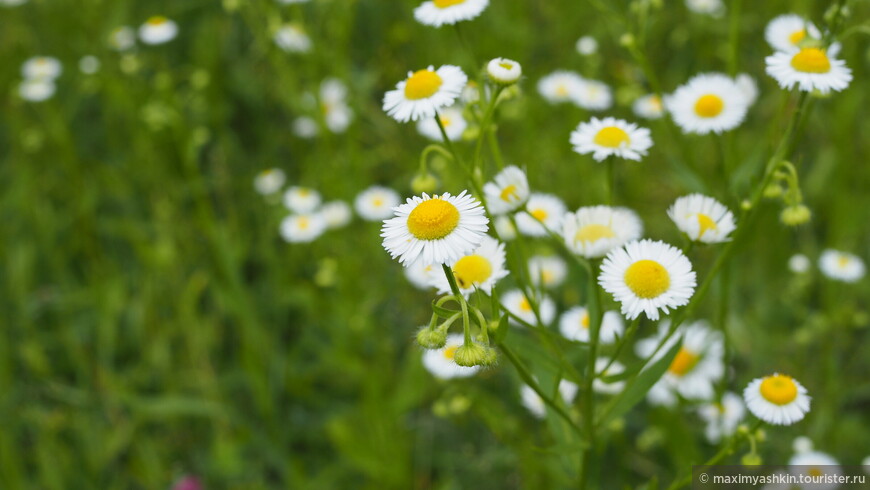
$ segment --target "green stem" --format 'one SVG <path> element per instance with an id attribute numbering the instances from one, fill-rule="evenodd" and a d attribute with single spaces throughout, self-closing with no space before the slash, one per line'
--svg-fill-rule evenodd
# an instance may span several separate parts
<path id="1" fill-rule="evenodd" d="M 732 78 L 737 75 L 738 66 L 739 48 L 740 13 L 742 0 L 732 0 L 728 8 L 730 9 L 729 38 L 728 65 L 729 74 Z"/>
<path id="2" fill-rule="evenodd" d="M 736 448 L 737 444 L 745 438 L 751 439 L 753 433 L 754 434 L 762 424 L 762 420 L 757 420 L 747 433 L 735 433 L 727 443 L 712 457 L 700 466 L 712 466 L 718 463 L 725 457 L 731 454 Z M 668 487 L 668 490 L 676 490 L 691 484 L 693 476 L 690 469 L 690 473 L 678 480 Z"/>
<path id="3" fill-rule="evenodd" d="M 460 304 L 462 312 L 464 335 L 464 344 L 468 345 L 472 343 L 470 328 L 470 322 L 468 314 L 468 307 L 464 297 L 461 293 L 456 282 L 452 269 L 445 264 L 441 265 L 446 276 L 452 292 Z"/>
<path id="4" fill-rule="evenodd" d="M 606 179 L 607 193 L 607 201 L 608 205 L 613 206 L 615 199 L 615 193 L 616 181 L 615 172 L 614 157 L 609 155 L 606 162 L 606 169 L 607 175 Z"/>
<path id="5" fill-rule="evenodd" d="M 589 330 L 590 339 L 587 363 L 587 369 L 585 379 L 585 403 L 582 411 L 585 427 L 590 443 L 588 447 L 583 451 L 580 472 L 580 488 L 585 489 L 588 482 L 591 465 L 592 454 L 595 443 L 594 416 L 594 404 L 595 398 L 593 390 L 593 385 L 595 377 L 595 367 L 600 327 L 602 320 L 600 298 L 594 270 L 598 269 L 593 265 L 587 276 L 588 313 L 590 321 Z"/>
<path id="6" fill-rule="evenodd" d="M 612 365 L 618 358 L 625 345 L 631 340 L 639 327 L 640 321 L 640 315 L 631 322 L 631 323 L 626 333 L 619 341 L 611 358 L 603 369 L 596 374 L 596 376 L 602 376 L 609 370 Z"/>

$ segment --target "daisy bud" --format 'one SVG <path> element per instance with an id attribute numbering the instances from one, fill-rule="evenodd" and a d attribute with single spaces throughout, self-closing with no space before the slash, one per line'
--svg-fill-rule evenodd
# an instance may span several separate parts
<path id="1" fill-rule="evenodd" d="M 416 336 L 417 343 L 422 347 L 426 349 L 439 349 L 445 346 L 447 336 L 445 331 L 440 329 L 430 328 L 427 325 L 419 330 Z"/>
<path id="2" fill-rule="evenodd" d="M 487 360 L 491 359 L 491 355 L 487 353 L 487 349 L 480 344 L 472 343 L 466 343 L 459 347 L 454 354 L 454 362 L 460 366 L 469 367 L 486 364 Z"/>
<path id="3" fill-rule="evenodd" d="M 740 205 L 742 210 L 748 210 L 752 208 L 752 204 L 751 201 L 747 200 L 743 200 Z"/>
<path id="4" fill-rule="evenodd" d="M 781 186 L 777 183 L 772 183 L 765 188 L 763 192 L 764 197 L 770 199 L 778 198 L 783 195 L 783 190 Z"/>
<path id="5" fill-rule="evenodd" d="M 428 172 L 424 172 L 416 175 L 411 182 L 411 187 L 414 194 L 430 193 L 434 193 L 437 189 L 439 185 L 439 182 L 436 176 Z"/>
<path id="6" fill-rule="evenodd" d="M 636 39 L 632 34 L 626 33 L 621 36 L 619 40 L 620 44 L 625 48 L 629 48 L 633 47 L 636 43 Z"/>
<path id="7" fill-rule="evenodd" d="M 488 77 L 494 84 L 506 86 L 516 83 L 522 75 L 522 69 L 520 64 L 515 61 L 504 58 L 494 58 L 487 65 L 487 71 Z"/>
<path id="8" fill-rule="evenodd" d="M 798 226 L 807 223 L 811 218 L 812 213 L 809 208 L 799 203 L 798 205 L 788 206 L 782 212 L 780 216 L 781 221 L 787 226 Z"/>
<path id="9" fill-rule="evenodd" d="M 487 366 L 495 366 L 498 362 L 498 358 L 496 350 L 488 346 L 485 350 L 485 356 L 483 361 L 480 365 Z"/>
<path id="10" fill-rule="evenodd" d="M 757 466 L 762 464 L 762 458 L 758 454 L 753 452 L 745 455 L 741 458 L 741 464 L 745 466 Z"/>

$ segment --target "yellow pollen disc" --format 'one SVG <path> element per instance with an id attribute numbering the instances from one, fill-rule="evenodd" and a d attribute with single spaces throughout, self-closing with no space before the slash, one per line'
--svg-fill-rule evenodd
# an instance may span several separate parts
<path id="1" fill-rule="evenodd" d="M 543 209 L 538 209 L 531 211 L 531 215 L 535 218 L 540 221 L 544 221 L 548 218 L 548 213 Z"/>
<path id="2" fill-rule="evenodd" d="M 700 97 L 695 104 L 695 111 L 698 116 L 706 118 L 710 118 L 718 116 L 722 111 L 724 107 L 724 103 L 721 97 L 713 94 L 707 94 Z"/>
<path id="3" fill-rule="evenodd" d="M 492 265 L 487 259 L 479 255 L 470 255 L 462 258 L 453 266 L 453 271 L 458 284 L 462 288 L 466 289 L 472 286 L 481 284 L 487 280 L 492 274 Z"/>
<path id="4" fill-rule="evenodd" d="M 657 110 L 662 110 L 663 108 L 662 101 L 660 97 L 658 96 L 653 96 L 650 100 L 650 104 Z"/>
<path id="5" fill-rule="evenodd" d="M 503 62 L 502 62 L 497 65 L 507 70 L 511 70 L 513 67 L 513 65 L 509 63 Z"/>
<path id="6" fill-rule="evenodd" d="M 720 414 L 725 414 L 726 408 L 725 410 L 725 406 L 721 403 L 717 403 L 719 402 L 715 403 L 715 406 Z"/>
<path id="7" fill-rule="evenodd" d="M 700 356 L 682 347 L 675 357 L 668 369 L 668 371 L 677 376 L 683 376 L 692 370 L 697 364 L 700 359 Z"/>
<path id="8" fill-rule="evenodd" d="M 840 256 L 837 260 L 838 266 L 841 268 L 845 268 L 849 263 L 849 257 L 844 256 Z"/>
<path id="9" fill-rule="evenodd" d="M 582 328 L 587 329 L 589 328 L 590 323 L 590 319 L 588 313 L 584 313 L 582 317 L 581 318 L 581 324 Z"/>
<path id="10" fill-rule="evenodd" d="M 643 299 L 650 299 L 655 298 L 667 291 L 670 285 L 670 277 L 668 271 L 660 264 L 652 260 L 639 260 L 628 267 L 625 273 L 624 278 L 625 283 L 634 294 Z"/>
<path id="11" fill-rule="evenodd" d="M 592 243 L 605 238 L 611 238 L 615 237 L 615 233 L 613 232 L 612 228 L 606 225 L 596 224 L 591 224 L 579 229 L 575 235 L 575 241 Z"/>
<path id="12" fill-rule="evenodd" d="M 435 6 L 442 9 L 455 5 L 462 4 L 467 0 L 432 0 Z"/>
<path id="13" fill-rule="evenodd" d="M 309 221 L 308 219 L 304 217 L 300 217 L 298 220 L 298 228 L 301 230 L 306 230 L 309 226 Z"/>
<path id="14" fill-rule="evenodd" d="M 443 238 L 450 234 L 459 223 L 460 215 L 456 207 L 447 201 L 438 198 L 434 198 L 422 202 L 414 208 L 408 216 L 407 225 L 411 234 L 421 240 L 435 240 Z"/>
<path id="15" fill-rule="evenodd" d="M 517 193 L 517 187 L 512 184 L 507 186 L 502 190 L 500 194 L 500 198 L 504 201 L 508 202 L 519 197 Z"/>
<path id="16" fill-rule="evenodd" d="M 552 282 L 553 278 L 553 273 L 550 271 L 544 270 L 541 274 L 541 278 L 544 284 L 548 284 Z"/>
<path id="17" fill-rule="evenodd" d="M 450 126 L 452 123 L 450 118 L 446 117 L 441 117 L 441 120 L 442 124 L 445 128 L 450 127 Z"/>
<path id="18" fill-rule="evenodd" d="M 814 467 L 810 469 L 809 468 L 808 473 L 809 475 L 815 477 L 819 477 L 823 475 L 824 474 L 818 467 Z"/>
<path id="19" fill-rule="evenodd" d="M 532 308 L 530 304 L 526 298 L 523 298 L 520 303 L 519 305 L 519 309 L 524 312 L 532 312 Z"/>
<path id="20" fill-rule="evenodd" d="M 765 400 L 778 405 L 785 405 L 790 403 L 796 399 L 798 394 L 797 386 L 791 377 L 778 374 L 764 378 L 760 386 L 760 393 Z"/>
<path id="21" fill-rule="evenodd" d="M 164 24 L 167 20 L 167 18 L 162 16 L 153 16 L 147 20 L 147 24 L 154 26 L 160 25 Z"/>
<path id="22" fill-rule="evenodd" d="M 564 97 L 568 96 L 568 92 L 567 87 L 563 84 L 561 84 L 556 87 L 555 92 L 558 96 L 563 97 Z"/>
<path id="23" fill-rule="evenodd" d="M 411 100 L 415 100 L 427 98 L 435 94 L 443 83 L 442 78 L 436 72 L 425 69 L 416 72 L 407 79 L 404 90 L 405 97 Z"/>
<path id="24" fill-rule="evenodd" d="M 598 132 L 594 138 L 594 143 L 601 146 L 612 148 L 617 148 L 630 143 L 630 139 L 627 133 L 618 127 L 610 126 L 602 129 Z"/>
<path id="25" fill-rule="evenodd" d="M 789 37 L 789 40 L 791 44 L 796 45 L 806 37 L 806 30 L 802 29 L 792 33 Z"/>
<path id="26" fill-rule="evenodd" d="M 830 61 L 824 51 L 818 48 L 804 48 L 794 55 L 791 61 L 791 65 L 795 70 L 807 73 L 826 73 L 830 71 L 831 66 Z"/>
<path id="27" fill-rule="evenodd" d="M 455 353 L 458 348 L 458 346 L 449 346 L 444 349 L 443 354 L 444 358 L 449 360 L 453 360 L 455 355 Z"/>
<path id="28" fill-rule="evenodd" d="M 715 222 L 708 216 L 704 214 L 698 213 L 697 215 L 697 219 L 700 227 L 699 238 L 703 236 L 706 231 L 712 230 L 716 231 L 717 227 Z"/>
<path id="29" fill-rule="evenodd" d="M 381 198 L 379 197 L 372 200 L 372 204 L 376 207 L 380 207 L 383 206 L 384 202 L 385 201 Z"/>
<path id="30" fill-rule="evenodd" d="M 301 197 L 306 197 L 310 194 L 310 190 L 308 189 L 304 189 L 304 188 L 298 190 L 298 195 Z"/>

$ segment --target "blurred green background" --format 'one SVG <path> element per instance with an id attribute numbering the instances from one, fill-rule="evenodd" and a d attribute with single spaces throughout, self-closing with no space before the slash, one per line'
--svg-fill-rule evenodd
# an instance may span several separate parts
<path id="1" fill-rule="evenodd" d="M 0 223 L 2 334 L 0 341 L 0 488 L 167 488 L 183 474 L 197 474 L 209 488 L 559 488 L 571 484 L 580 453 L 554 416 L 540 422 L 520 407 L 517 374 L 506 364 L 465 381 L 439 382 L 422 369 L 412 333 L 429 318 L 432 295 L 409 288 L 401 267 L 380 248 L 379 224 L 358 220 L 309 244 L 287 244 L 277 232 L 286 211 L 254 192 L 252 178 L 269 166 L 284 169 L 289 183 L 314 187 L 328 199 L 349 200 L 372 183 L 390 186 L 406 197 L 425 141 L 412 126 L 395 123 L 380 110 L 380 97 L 410 70 L 451 62 L 476 77 L 474 62 L 451 28 L 432 29 L 412 20 L 416 2 L 388 0 L 320 0 L 289 6 L 270 0 L 236 1 L 33 0 L 19 7 L 0 8 Z M 767 203 L 751 239 L 732 263 L 730 304 L 721 307 L 717 290 L 701 308 L 705 316 L 728 316 L 730 390 L 740 390 L 750 379 L 775 370 L 790 372 L 810 390 L 815 406 L 805 422 L 769 432 L 762 452 L 771 464 L 786 461 L 793 437 L 806 434 L 845 464 L 857 464 L 870 453 L 870 385 L 868 381 L 868 284 L 844 285 L 788 272 L 785 261 L 797 251 L 814 258 L 828 246 L 870 257 L 870 138 L 867 35 L 846 38 L 841 56 L 854 72 L 850 89 L 816 102 L 794 156 L 813 221 L 795 230 L 779 224 L 777 203 Z M 538 78 L 556 69 L 570 69 L 613 86 L 618 104 L 606 114 L 636 120 L 629 107 L 634 97 L 649 91 L 642 73 L 618 40 L 638 27 L 628 1 L 604 2 L 605 12 L 586 1 L 495 1 L 479 18 L 461 26 L 477 60 L 508 57 L 523 64 L 522 95 L 502 106 L 498 132 L 507 161 L 527 167 L 533 189 L 559 194 L 572 209 L 604 200 L 603 167 L 572 152 L 567 135 L 589 114 L 571 105 L 549 106 L 534 90 Z M 664 210 L 677 196 L 703 189 L 735 209 L 779 138 L 790 98 L 764 72 L 764 25 L 778 13 L 798 12 L 821 24 L 827 1 L 741 2 L 740 14 L 717 18 L 693 14 L 679 1 L 667 1 L 650 10 L 643 47 L 667 92 L 700 71 L 727 71 L 732 28 L 738 35 L 738 69 L 756 78 L 762 94 L 744 124 L 726 139 L 737 169 L 730 184 L 718 175 L 719 138 L 678 136 L 659 122 L 646 122 L 656 143 L 646 161 L 619 167 L 619 198 L 644 218 L 648 236 L 679 243 Z M 714 453 L 693 410 L 651 409 L 644 404 L 613 427 L 596 476 L 604 489 L 671 479 L 677 471 Z M 345 81 L 355 119 L 344 135 L 322 129 L 313 140 L 294 137 L 291 123 L 299 116 L 323 117 L 305 101 L 327 76 Z M 179 23 L 179 37 L 166 44 L 117 53 L 107 44 L 110 31 L 121 25 L 137 26 L 158 13 Z M 65 65 L 54 97 L 39 104 L 18 98 L 21 63 L 36 55 L 55 56 Z M 285 53 L 272 42 L 273 30 L 286 21 L 300 22 L 312 38 L 312 52 Z M 552 371 L 525 333 L 509 335 L 545 384 Z M 580 303 L 580 276 L 553 295 L 563 309 Z M 599 53 L 581 57 L 573 45 L 582 34 L 599 40 Z M 870 18 L 870 2 L 853 0 L 850 26 Z M 691 256 L 702 278 L 716 250 L 700 249 Z M 87 76 L 76 67 L 85 54 L 98 57 L 102 69 Z M 444 190 L 459 192 L 465 183 L 446 168 L 441 174 Z M 686 161 L 702 178 L 691 179 L 676 162 Z M 656 330 L 645 323 L 642 338 Z"/>

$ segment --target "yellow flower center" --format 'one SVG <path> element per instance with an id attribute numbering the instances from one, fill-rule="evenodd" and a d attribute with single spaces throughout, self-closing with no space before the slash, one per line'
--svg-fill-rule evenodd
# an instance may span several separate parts
<path id="1" fill-rule="evenodd" d="M 548 270 L 545 270 L 541 272 L 541 279 L 544 284 L 551 284 L 555 278 L 553 272 Z"/>
<path id="2" fill-rule="evenodd" d="M 793 32 L 789 37 L 790 44 L 796 45 L 806 37 L 806 29 L 801 29 Z"/>
<path id="3" fill-rule="evenodd" d="M 500 194 L 501 200 L 508 202 L 519 198 L 517 191 L 517 187 L 511 183 L 503 189 Z"/>
<path id="4" fill-rule="evenodd" d="M 304 217 L 300 217 L 297 222 L 298 228 L 301 230 L 307 230 L 310 224 L 308 218 Z"/>
<path id="5" fill-rule="evenodd" d="M 717 228 L 716 222 L 714 221 L 708 216 L 704 214 L 698 213 L 697 218 L 700 228 L 700 230 L 698 238 L 701 238 L 704 234 L 706 232 L 710 230 L 716 230 Z"/>
<path id="6" fill-rule="evenodd" d="M 432 0 L 435 6 L 442 9 L 455 5 L 462 4 L 467 0 Z"/>
<path id="7" fill-rule="evenodd" d="M 587 311 L 582 315 L 581 320 L 581 324 L 582 328 L 587 329 L 589 328 L 590 323 L 590 319 Z"/>
<path id="8" fill-rule="evenodd" d="M 442 124 L 445 128 L 449 127 L 452 123 L 451 119 L 447 117 L 442 116 L 441 119 Z"/>
<path id="9" fill-rule="evenodd" d="M 658 96 L 654 96 L 650 98 L 650 104 L 655 110 L 659 111 L 663 109 L 662 99 Z"/>
<path id="10" fill-rule="evenodd" d="M 411 100 L 415 100 L 427 98 L 435 94 L 441 86 L 443 82 L 442 78 L 435 72 L 427 69 L 416 71 L 409 79 L 407 79 L 404 90 L 406 98 Z"/>
<path id="11" fill-rule="evenodd" d="M 815 477 L 819 477 L 823 475 L 824 473 L 817 467 L 813 467 L 808 470 L 808 475 Z"/>
<path id="12" fill-rule="evenodd" d="M 794 55 L 791 61 L 791 65 L 795 70 L 807 73 L 826 73 L 830 71 L 831 66 L 830 61 L 824 51 L 818 48 L 804 48 Z"/>
<path id="13" fill-rule="evenodd" d="M 657 297 L 669 289 L 670 283 L 670 277 L 668 271 L 660 264 L 652 260 L 645 259 L 636 262 L 629 266 L 624 275 L 624 280 L 627 286 L 639 297 L 645 299 L 649 299 Z"/>
<path id="14" fill-rule="evenodd" d="M 698 116 L 706 118 L 711 118 L 719 115 L 722 111 L 724 107 L 724 103 L 721 97 L 713 94 L 707 94 L 700 97 L 695 104 L 695 111 Z"/>
<path id="15" fill-rule="evenodd" d="M 497 64 L 506 70 L 511 70 L 513 67 L 513 65 L 509 63 L 505 62 L 501 62 Z"/>
<path id="16" fill-rule="evenodd" d="M 384 199 L 379 197 L 377 197 L 372 200 L 372 202 L 373 206 L 378 207 L 384 206 L 383 205 L 384 203 Z"/>
<path id="17" fill-rule="evenodd" d="M 411 234 L 421 240 L 435 240 L 443 238 L 450 234 L 459 223 L 460 215 L 456 207 L 447 201 L 438 198 L 434 198 L 422 202 L 414 208 L 408 216 L 407 225 Z"/>
<path id="18" fill-rule="evenodd" d="M 540 221 L 544 221 L 548 218 L 548 213 L 543 209 L 539 209 L 532 210 L 530 214 L 534 217 L 534 218 Z"/>
<path id="19" fill-rule="evenodd" d="M 591 224 L 579 229 L 575 235 L 575 241 L 593 243 L 605 238 L 611 238 L 615 237 L 615 233 L 613 232 L 612 228 L 606 225 L 596 224 Z"/>
<path id="20" fill-rule="evenodd" d="M 167 22 L 167 18 L 163 16 L 153 16 L 146 21 L 148 25 L 154 26 L 158 26 L 163 24 Z"/>
<path id="21" fill-rule="evenodd" d="M 594 143 L 601 146 L 612 148 L 617 148 L 629 144 L 630 139 L 627 133 L 618 127 L 610 126 L 602 129 L 598 132 L 594 138 Z"/>
<path id="22" fill-rule="evenodd" d="M 557 96 L 564 97 L 568 96 L 568 92 L 567 88 L 564 84 L 560 84 L 556 87 L 555 92 Z"/>
<path id="23" fill-rule="evenodd" d="M 455 356 L 455 353 L 458 348 L 459 347 L 455 345 L 453 346 L 449 346 L 444 349 L 443 354 L 444 358 L 448 360 L 453 360 Z"/>
<path id="24" fill-rule="evenodd" d="M 797 386 L 791 377 L 778 374 L 764 378 L 760 386 L 760 393 L 765 400 L 778 405 L 785 405 L 790 403 L 796 399 L 798 394 Z"/>
<path id="25" fill-rule="evenodd" d="M 841 268 L 845 268 L 849 263 L 850 262 L 849 257 L 845 256 L 839 256 L 837 260 L 838 266 Z"/>
<path id="26" fill-rule="evenodd" d="M 682 347 L 675 357 L 668 369 L 669 372 L 677 376 L 683 376 L 692 370 L 697 364 L 700 359 L 700 356 Z"/>
<path id="27" fill-rule="evenodd" d="M 459 259 L 453 267 L 453 271 L 458 284 L 462 288 L 466 289 L 472 286 L 481 284 L 487 280 L 492 274 L 492 265 L 487 259 L 479 255 L 469 255 Z"/>
<path id="28" fill-rule="evenodd" d="M 519 309 L 524 312 L 528 313 L 533 311 L 531 305 L 526 298 L 522 298 L 522 299 L 519 305 Z"/>

